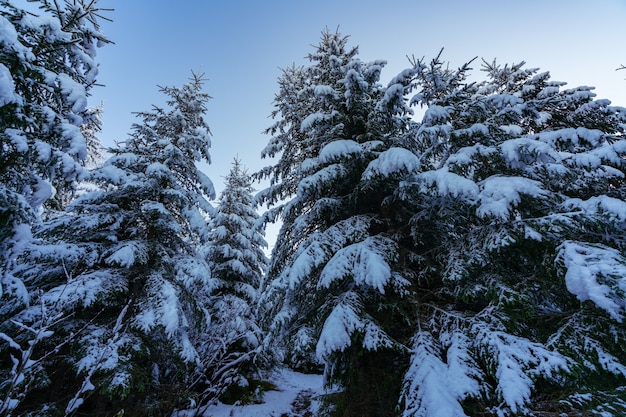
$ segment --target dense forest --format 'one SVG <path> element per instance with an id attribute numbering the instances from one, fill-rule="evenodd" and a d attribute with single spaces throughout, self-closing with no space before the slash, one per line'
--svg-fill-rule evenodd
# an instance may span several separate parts
<path id="1" fill-rule="evenodd" d="M 187 416 L 203 416 L 210 404 L 262 401 L 269 371 L 282 367 L 305 373 L 323 373 L 326 387 L 317 415 L 349 417 L 574 416 L 626 415 L 626 109 L 596 98 L 590 86 L 571 88 L 523 62 L 512 64 L 475 60 L 455 69 L 440 56 L 413 60 L 385 86 L 380 80 L 386 61 L 363 62 L 344 34 L 326 29 L 308 55 L 308 65 L 283 68 L 277 87 L 267 145 L 260 156 L 274 162 L 258 172 L 248 173 L 242 160 L 235 159 L 219 196 L 197 164 L 210 161 L 209 94 L 203 90 L 204 74 L 194 73 L 183 86 L 159 87 L 167 105 L 140 112 L 126 140 L 104 151 L 98 137 L 103 109 L 87 102 L 98 76 L 97 49 L 110 43 L 98 26 L 108 15 L 94 0 L 38 1 L 38 12 L 24 10 L 16 0 L 0 0 L 0 416 L 170 416 L 184 409 Z M 270 258 L 266 257 L 265 226 L 279 220 L 282 225 Z M 255 193 L 255 182 L 266 187 Z"/>

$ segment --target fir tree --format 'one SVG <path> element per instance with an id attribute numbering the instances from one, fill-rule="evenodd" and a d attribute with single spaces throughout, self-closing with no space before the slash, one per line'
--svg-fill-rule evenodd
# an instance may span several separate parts
<path id="1" fill-rule="evenodd" d="M 626 143 L 623 139 L 626 111 L 610 106 L 609 100 L 595 100 L 591 87 L 563 89 L 565 83 L 550 81 L 549 73 L 514 65 L 483 64 L 488 80 L 477 84 L 467 82 L 468 64 L 454 71 L 437 57 L 428 65 L 416 62 L 418 92 L 411 100 L 427 107 L 423 120 L 408 133 L 421 162 L 413 180 L 405 182 L 395 193 L 414 213 L 407 221 L 418 255 L 414 269 L 418 274 L 413 286 L 417 305 L 411 364 L 404 378 L 403 416 L 530 415 L 552 412 L 597 414 L 623 412 L 626 404 L 619 386 L 626 382 L 623 320 L 625 302 L 623 289 L 626 266 L 624 231 L 626 210 L 624 188 Z"/>
<path id="2" fill-rule="evenodd" d="M 268 246 L 263 237 L 262 224 L 255 208 L 251 179 L 238 159 L 234 159 L 231 169 L 225 180 L 225 188 L 221 194 L 209 237 L 209 260 L 213 277 L 216 282 L 211 304 L 211 310 L 214 318 L 210 331 L 211 337 L 222 342 L 214 344 L 217 349 L 213 354 L 216 362 L 220 362 L 220 366 L 214 367 L 220 372 L 212 377 L 220 382 L 220 388 L 251 386 L 247 378 L 253 375 L 253 366 L 263 334 L 257 323 L 255 313 L 259 287 L 268 261 L 262 248 Z"/>
<path id="3" fill-rule="evenodd" d="M 225 181 L 225 188 L 220 197 L 218 207 L 212 223 L 210 257 L 212 269 L 215 277 L 223 281 L 223 292 L 235 295 L 252 305 L 256 299 L 256 291 L 259 287 L 267 260 L 262 248 L 267 245 L 263 237 L 263 231 L 259 229 L 260 217 L 256 211 L 254 203 L 252 181 L 239 160 L 235 159 Z"/>
<path id="4" fill-rule="evenodd" d="M 135 124 L 129 138 L 122 146 L 109 150 L 114 154 L 102 167 L 93 171 L 90 179 L 98 184 L 100 189 L 81 196 L 69 206 L 68 213 L 48 221 L 38 236 L 43 242 L 28 251 L 20 271 L 26 285 L 43 291 L 38 298 L 50 311 L 73 315 L 63 325 L 56 326 L 50 343 L 70 340 L 60 355 L 54 355 L 43 362 L 47 383 L 25 398 L 23 412 L 43 407 L 74 412 L 113 412 L 108 397 L 115 398 L 118 408 L 134 415 L 170 411 L 178 401 L 186 401 L 192 390 L 204 389 L 205 354 L 213 340 L 208 339 L 207 330 L 210 324 L 210 292 L 216 284 L 199 249 L 208 242 L 207 216 L 214 210 L 207 201 L 214 195 L 212 182 L 196 168 L 195 162 L 209 160 L 210 132 L 203 118 L 209 96 L 201 90 L 203 80 L 196 74 L 184 87 L 164 87 L 160 89 L 168 98 L 168 109 L 156 107 L 151 111 L 138 113 L 142 123 Z M 37 309 L 31 308 L 17 317 L 23 322 L 36 323 L 42 318 Z M 60 376 L 57 370 L 63 367 L 72 370 Z"/>
<path id="5" fill-rule="evenodd" d="M 323 363 L 327 379 L 344 389 L 334 395 L 334 415 L 395 415 L 398 405 L 405 416 L 516 415 L 551 411 L 599 413 L 623 409 L 624 358 L 622 322 L 624 311 L 624 224 L 626 205 L 623 198 L 625 170 L 624 109 L 611 107 L 608 100 L 595 100 L 591 87 L 567 88 L 534 69 L 485 63 L 487 82 L 468 83 L 470 63 L 453 70 L 437 57 L 429 65 L 417 60 L 384 88 L 376 84 L 381 64 L 362 64 L 342 37 L 326 31 L 309 67 L 284 72 L 275 115 L 283 116 L 269 132 L 275 135 L 265 153 L 284 152 L 276 165 L 263 171 L 273 184 L 259 195 L 262 201 L 273 202 L 286 191 L 295 195 L 269 212 L 268 219 L 279 213 L 284 221 L 272 259 L 263 300 L 278 300 L 268 313 L 271 347 L 283 346 L 284 360 L 298 368 Z M 427 107 L 420 124 L 407 119 L 406 95 L 416 87 L 411 103 Z M 283 155 L 298 155 L 293 164 Z"/>
<path id="6" fill-rule="evenodd" d="M 302 69 L 285 71 L 280 83 L 281 90 L 276 99 L 278 122 L 268 132 L 275 134 L 265 152 L 270 155 L 283 151 L 276 165 L 261 172 L 270 177 L 272 186 L 258 194 L 261 200 L 270 203 L 291 194 L 290 199 L 271 209 L 268 218 L 281 214 L 283 222 L 272 257 L 262 304 L 275 307 L 267 313 L 269 317 L 270 340 L 281 341 L 271 347 L 282 346 L 286 361 L 293 366 L 307 370 L 324 365 L 328 383 L 338 383 L 344 388 L 343 399 L 331 401 L 345 404 L 345 413 L 385 415 L 394 405 L 399 391 L 400 375 L 382 371 L 386 366 L 397 367 L 394 351 L 402 348 L 400 328 L 393 321 L 402 319 L 403 307 L 396 308 L 402 301 L 408 282 L 397 262 L 398 243 L 390 232 L 392 222 L 385 213 L 384 203 L 415 158 L 410 152 L 398 147 L 408 122 L 406 115 L 410 113 L 403 96 L 409 87 L 411 70 L 393 79 L 387 89 L 378 83 L 384 61 L 365 63 L 357 59 L 357 49 L 348 47 L 346 37 L 326 30 L 318 47 L 309 57 L 311 65 Z M 382 181 L 375 180 L 373 173 L 380 169 L 396 171 Z M 369 165 L 378 158 L 399 162 L 391 167 Z"/>

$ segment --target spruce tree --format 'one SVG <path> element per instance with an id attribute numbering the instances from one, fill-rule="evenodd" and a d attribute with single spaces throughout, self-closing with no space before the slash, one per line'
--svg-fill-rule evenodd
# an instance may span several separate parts
<path id="1" fill-rule="evenodd" d="M 400 244 L 391 231 L 393 222 L 386 213 L 385 202 L 416 158 L 412 153 L 399 147 L 408 122 L 408 109 L 404 97 L 411 81 L 411 71 L 398 75 L 387 88 L 378 83 L 384 61 L 362 62 L 357 57 L 357 49 L 348 47 L 348 39 L 337 32 L 324 31 L 319 45 L 309 56 L 311 66 L 286 70 L 281 78 L 275 116 L 280 118 L 268 132 L 274 135 L 265 151 L 268 156 L 280 151 L 280 158 L 276 165 L 261 171 L 271 180 L 271 186 L 258 194 L 261 201 L 273 203 L 280 198 L 291 197 L 270 210 L 268 219 L 280 213 L 283 222 L 272 257 L 261 305 L 273 307 L 267 311 L 271 347 L 281 353 L 290 365 L 300 369 L 311 370 L 323 365 L 328 384 L 339 384 L 345 391 L 329 401 L 339 406 L 337 413 L 385 415 L 393 408 L 400 389 L 401 374 L 386 372 L 385 367 L 396 367 L 407 357 L 396 360 L 395 350 L 403 350 L 402 330 L 394 321 L 404 321 L 403 297 L 409 283 L 397 261 Z M 374 173 L 381 170 L 390 174 L 383 182 L 374 180 Z M 387 165 L 369 166 L 377 158 L 388 161 Z"/>
<path id="2" fill-rule="evenodd" d="M 625 111 L 606 100 L 595 100 L 591 87 L 564 89 L 565 83 L 551 81 L 549 75 L 519 64 L 506 66 L 485 62 L 486 82 L 469 83 L 470 63 L 453 70 L 437 57 L 429 64 L 417 60 L 384 88 L 376 84 L 381 64 L 362 64 L 340 35 L 325 32 L 309 67 L 285 70 L 276 102 L 276 122 L 266 154 L 282 153 L 278 164 L 261 171 L 271 179 L 271 186 L 258 196 L 270 204 L 293 193 L 291 197 L 269 212 L 268 219 L 280 214 L 284 222 L 274 251 L 262 300 L 278 300 L 268 312 L 271 347 L 282 346 L 283 359 L 294 367 L 307 368 L 324 365 L 327 380 L 341 388 L 330 399 L 334 415 L 396 415 L 399 409 L 406 416 L 523 415 L 553 412 L 584 413 L 622 412 L 624 408 L 623 316 L 626 263 L 624 241 Z M 427 107 L 421 122 L 411 121 L 404 97 L 417 88 L 409 104 Z"/>
<path id="3" fill-rule="evenodd" d="M 211 311 L 214 317 L 210 331 L 211 337 L 221 342 L 214 344 L 216 348 L 212 355 L 217 366 L 212 367 L 220 372 L 212 377 L 220 382 L 221 391 L 231 388 L 229 395 L 221 397 L 225 401 L 235 401 L 241 387 L 250 387 L 249 377 L 254 376 L 254 364 L 263 337 L 255 316 L 259 288 L 268 260 L 263 251 L 267 244 L 264 239 L 262 225 L 254 203 L 252 181 L 239 160 L 235 158 L 231 169 L 225 180 L 225 187 L 219 198 L 219 204 L 212 222 L 212 229 L 209 235 L 209 249 L 208 253 L 212 276 L 216 281 L 215 288 L 211 300 Z"/>
<path id="4" fill-rule="evenodd" d="M 480 83 L 468 83 L 469 65 L 453 70 L 438 57 L 429 64 L 417 62 L 416 93 L 411 102 L 427 107 L 423 120 L 412 128 L 406 138 L 413 142 L 420 164 L 413 178 L 397 190 L 398 203 L 407 204 L 412 216 L 406 219 L 418 256 L 412 268 L 418 273 L 413 285 L 416 308 L 410 366 L 404 378 L 403 416 L 528 415 L 624 413 L 626 404 L 621 386 L 626 382 L 623 317 L 625 312 L 624 279 L 626 268 L 624 179 L 626 172 L 624 130 L 625 111 L 606 100 L 596 100 L 591 87 L 563 88 L 566 83 L 551 81 L 549 73 L 514 65 L 483 64 L 487 80 Z"/>
<path id="5" fill-rule="evenodd" d="M 213 341 L 206 335 L 210 322 L 210 293 L 216 283 L 200 249 L 208 243 L 208 215 L 214 210 L 207 200 L 214 195 L 212 182 L 196 167 L 196 162 L 209 160 L 210 132 L 203 118 L 209 96 L 202 91 L 202 78 L 195 74 L 190 82 L 181 87 L 164 87 L 160 89 L 167 97 L 167 108 L 154 107 L 153 111 L 137 113 L 141 121 L 133 126 L 129 139 L 119 147 L 110 150 L 113 155 L 102 167 L 93 171 L 90 178 L 101 188 L 81 196 L 69 206 L 68 213 L 47 221 L 38 236 L 42 242 L 26 252 L 20 272 L 26 285 L 40 291 L 35 304 L 45 304 L 48 313 L 70 317 L 55 327 L 47 345 L 61 344 L 62 351 L 43 360 L 44 383 L 26 397 L 21 413 L 46 408 L 67 412 L 117 412 L 122 408 L 133 416 L 169 412 L 193 395 L 193 391 L 205 389 L 205 354 Z M 33 326 L 44 318 L 39 309 L 32 307 L 16 318 Z"/>

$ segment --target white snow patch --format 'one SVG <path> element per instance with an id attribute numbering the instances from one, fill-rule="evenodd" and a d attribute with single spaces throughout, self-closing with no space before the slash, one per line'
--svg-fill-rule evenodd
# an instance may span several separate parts
<path id="1" fill-rule="evenodd" d="M 528 226 L 525 226 L 525 238 L 541 242 L 543 239 L 542 235 L 534 229 Z"/>
<path id="2" fill-rule="evenodd" d="M 626 299 L 619 294 L 626 292 L 626 259 L 615 249 L 603 246 L 571 241 L 567 241 L 560 245 L 557 260 L 562 261 L 567 269 L 565 276 L 566 286 L 569 292 L 573 294 L 581 301 L 590 300 L 608 313 L 616 320 L 621 322 L 626 305 Z"/>
<path id="3" fill-rule="evenodd" d="M 209 199 L 214 199 L 216 194 L 215 193 L 214 185 L 212 181 L 207 175 L 200 171 L 198 171 L 198 179 L 201 185 L 203 190 L 206 194 Z"/>
<path id="4" fill-rule="evenodd" d="M 280 280 L 288 283 L 290 289 L 293 290 L 298 286 L 302 279 L 308 276 L 312 270 L 326 262 L 351 239 L 362 238 L 366 237 L 368 232 L 370 221 L 367 216 L 355 216 L 338 222 L 323 232 L 317 232 L 313 234 L 299 252 L 297 257 L 290 267 L 286 268 L 282 274 Z"/>
<path id="5" fill-rule="evenodd" d="M 405 409 L 403 413 L 404 417 L 420 416 L 427 417 L 466 417 L 461 402 L 469 396 L 478 396 L 481 388 L 479 382 L 482 378 L 480 371 L 469 354 L 468 350 L 471 344 L 466 335 L 457 332 L 450 336 L 450 345 L 443 361 L 439 347 L 430 333 L 421 330 L 415 339 L 410 366 L 405 377 L 404 388 Z"/>
<path id="6" fill-rule="evenodd" d="M 504 126 L 500 126 L 500 127 L 504 132 L 514 136 L 520 136 L 524 131 L 521 126 L 515 125 L 502 125 Z"/>
<path id="7" fill-rule="evenodd" d="M 495 152 L 495 148 L 487 147 L 481 144 L 476 144 L 468 147 L 463 147 L 456 151 L 454 154 L 450 155 L 446 161 L 446 165 L 465 165 L 469 164 L 476 159 L 476 156 L 487 156 L 490 154 Z"/>
<path id="8" fill-rule="evenodd" d="M 381 153 L 378 158 L 370 162 L 368 166 L 362 175 L 362 179 L 367 180 L 379 176 L 388 176 L 395 173 L 405 171 L 411 173 L 417 171 L 421 165 L 419 159 L 415 154 L 408 150 L 403 148 L 397 148 L 393 147 Z"/>
<path id="9" fill-rule="evenodd" d="M 125 288 L 126 283 L 121 276 L 113 272 L 104 270 L 102 271 L 96 271 L 76 277 L 63 284 L 53 288 L 45 293 L 42 297 L 45 302 L 51 305 L 55 304 L 59 304 L 69 308 L 77 305 L 88 306 L 95 302 L 100 294 L 106 293 Z"/>
<path id="10" fill-rule="evenodd" d="M 117 247 L 111 255 L 106 258 L 105 262 L 109 265 L 118 265 L 125 268 L 129 268 L 137 263 L 144 263 L 147 259 L 147 248 L 143 243 L 131 241 L 122 244 Z"/>
<path id="11" fill-rule="evenodd" d="M 431 105 L 426 111 L 421 122 L 428 125 L 436 125 L 441 123 L 445 123 L 448 119 L 451 111 L 451 107 L 444 107 L 437 105 Z"/>
<path id="12" fill-rule="evenodd" d="M 362 147 L 356 142 L 352 140 L 336 140 L 329 143 L 323 147 L 319 154 L 318 158 L 319 162 L 324 163 L 328 163 L 336 161 L 336 160 L 349 155 L 362 152 Z"/>
<path id="13" fill-rule="evenodd" d="M 300 131 L 305 132 L 313 127 L 317 123 L 324 121 L 329 120 L 336 116 L 339 113 L 336 111 L 330 113 L 321 113 L 323 112 L 314 113 L 308 116 L 301 122 Z"/>
<path id="14" fill-rule="evenodd" d="M 477 210 L 477 214 L 481 217 L 493 216 L 506 220 L 512 208 L 521 202 L 521 194 L 529 195 L 532 197 L 539 197 L 546 194 L 539 182 L 522 177 L 504 176 L 494 176 L 486 179 L 482 183 L 482 190 L 479 195 L 480 205 Z"/>
<path id="15" fill-rule="evenodd" d="M 546 376 L 552 378 L 559 370 L 568 370 L 568 359 L 558 352 L 547 349 L 541 344 L 497 330 L 482 323 L 475 323 L 473 331 L 475 332 L 473 336 L 482 346 L 485 350 L 485 356 L 492 361 L 491 365 L 495 366 L 497 382 L 497 391 L 504 403 L 514 414 L 527 415 L 528 410 L 526 406 L 530 400 L 535 381 L 537 376 Z M 511 413 L 503 413 L 501 408 L 499 414 L 507 415 Z"/>
<path id="16" fill-rule="evenodd" d="M 541 162 L 546 164 L 555 162 L 560 163 L 562 158 L 552 147 L 545 143 L 531 138 L 524 137 L 505 141 L 501 144 L 500 148 L 508 164 L 513 168 L 522 168 L 527 165 L 536 161 Z"/>
<path id="17" fill-rule="evenodd" d="M 15 93 L 15 84 L 8 68 L 4 64 L 0 64 L 0 106 L 3 106 L 9 103 L 14 103 L 19 101 L 19 97 Z"/>
<path id="18" fill-rule="evenodd" d="M 592 130 L 582 127 L 577 128 L 565 128 L 553 131 L 547 131 L 539 133 L 536 137 L 540 140 L 555 148 L 557 148 L 560 143 L 565 143 L 569 142 L 573 145 L 579 146 L 585 142 L 595 147 L 599 146 L 605 133 L 596 129 Z"/>
<path id="19" fill-rule="evenodd" d="M 479 187 L 471 180 L 454 173 L 448 171 L 446 167 L 438 170 L 425 172 L 417 176 L 418 180 L 422 181 L 429 187 L 433 187 L 436 189 L 437 195 L 442 196 L 465 197 L 470 200 L 473 200 L 477 198 L 479 193 Z"/>
<path id="20" fill-rule="evenodd" d="M 322 361 L 328 355 L 336 351 L 342 351 L 347 347 L 351 345 L 351 336 L 354 332 L 363 328 L 363 324 L 354 310 L 351 305 L 339 304 L 333 310 L 325 321 L 316 349 L 316 356 Z"/>
<path id="21" fill-rule="evenodd" d="M 329 355 L 336 351 L 342 351 L 352 344 L 352 335 L 356 332 L 360 332 L 363 336 L 363 347 L 368 350 L 375 351 L 380 348 L 389 348 L 394 346 L 394 342 L 386 334 L 371 318 L 360 311 L 355 311 L 355 308 L 360 309 L 358 299 L 355 293 L 347 293 L 342 302 L 335 307 L 328 317 L 325 322 L 316 347 L 316 354 L 317 358 L 321 363 Z"/>
<path id="22" fill-rule="evenodd" d="M 334 97 L 338 96 L 336 92 L 331 86 L 327 85 L 316 85 L 314 89 L 314 95 L 318 97 L 329 96 Z"/>
<path id="23" fill-rule="evenodd" d="M 319 398 L 324 392 L 322 375 L 312 374 L 304 374 L 286 369 L 278 369 L 270 375 L 269 381 L 276 386 L 276 391 L 268 391 L 263 394 L 263 403 L 259 404 L 239 405 L 230 405 L 219 403 L 208 407 L 202 412 L 202 417 L 277 417 L 291 412 L 291 405 L 300 393 L 306 392 L 311 394 L 312 402 L 312 412 L 316 411 L 320 406 Z M 172 417 L 188 417 L 195 416 L 195 410 L 183 410 L 174 413 Z"/>
<path id="24" fill-rule="evenodd" d="M 298 186 L 297 194 L 299 197 L 316 196 L 317 190 L 329 182 L 342 177 L 346 172 L 345 166 L 336 163 L 325 167 L 311 175 L 301 180 Z"/>
<path id="25" fill-rule="evenodd" d="M 85 87 L 71 78 L 66 74 L 62 73 L 58 75 L 58 83 L 62 93 L 66 98 L 71 106 L 72 111 L 77 114 L 85 110 L 87 103 L 86 92 Z"/>
<path id="26" fill-rule="evenodd" d="M 25 153 L 28 151 L 28 145 L 27 140 L 22 131 L 16 129 L 6 128 L 4 132 L 15 147 L 18 152 Z M 0 93 L 3 87 L 0 84 Z M 0 107 L 1 105 L 1 96 L 0 99 Z"/>
<path id="27" fill-rule="evenodd" d="M 382 295 L 391 278 L 391 270 L 387 258 L 389 253 L 393 253 L 396 251 L 395 246 L 392 241 L 384 239 L 380 237 L 368 237 L 365 241 L 356 243 L 341 249 L 331 258 L 322 271 L 318 286 L 327 288 L 335 281 L 340 280 L 346 277 L 351 277 L 357 285 L 367 285 L 377 289 Z"/>
<path id="28" fill-rule="evenodd" d="M 626 202 L 622 200 L 604 195 L 592 197 L 587 200 L 584 200 L 576 198 L 567 200 L 563 205 L 568 209 L 580 209 L 587 212 L 592 215 L 598 214 L 600 213 L 605 214 L 621 222 L 626 221 Z"/>

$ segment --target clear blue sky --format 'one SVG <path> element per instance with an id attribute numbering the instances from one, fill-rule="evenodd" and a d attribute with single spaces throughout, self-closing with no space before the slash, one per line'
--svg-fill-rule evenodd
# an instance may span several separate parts
<path id="1" fill-rule="evenodd" d="M 204 72 L 209 80 L 204 88 L 212 97 L 206 119 L 212 130 L 212 165 L 202 167 L 215 184 L 218 194 L 233 158 L 238 155 L 251 172 L 272 162 L 260 160 L 260 152 L 270 138 L 261 133 L 272 123 L 269 117 L 281 67 L 306 63 L 304 58 L 318 42 L 322 29 L 328 27 L 349 35 L 352 45 L 359 45 L 361 60 L 385 59 L 389 63 L 382 76 L 384 83 L 407 66 L 406 55 L 433 58 L 443 46 L 445 58 L 455 67 L 476 56 L 505 63 L 526 61 L 528 66 L 551 71 L 554 80 L 567 81 L 569 86 L 596 85 L 599 98 L 610 98 L 615 105 L 626 106 L 626 71 L 615 71 L 626 59 L 625 36 L 626 0 L 441 0 L 335 1 L 325 0 L 181 0 L 177 1 L 145 0 L 100 0 L 101 7 L 114 7 L 116 11 L 108 13 L 114 22 L 103 22 L 103 30 L 115 44 L 99 49 L 100 82 L 107 86 L 94 89 L 91 104 L 104 103 L 104 127 L 101 137 L 106 146 L 125 138 L 136 118 L 130 113 L 150 109 L 152 104 L 164 104 L 156 85 L 180 85 L 187 81 L 191 70 Z"/>

